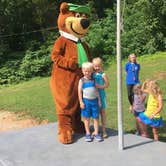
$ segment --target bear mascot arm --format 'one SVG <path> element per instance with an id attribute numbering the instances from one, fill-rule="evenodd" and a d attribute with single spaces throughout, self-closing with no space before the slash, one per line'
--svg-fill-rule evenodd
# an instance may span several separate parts
<path id="1" fill-rule="evenodd" d="M 64 54 L 65 56 L 66 44 L 67 44 L 63 37 L 59 37 L 61 38 L 58 38 L 54 45 L 52 53 L 52 60 L 54 63 L 55 64 L 59 67 L 66 69 L 70 69 L 72 70 L 76 69 L 77 65 L 77 59 L 73 57 L 71 58 L 65 57 Z"/>
<path id="2" fill-rule="evenodd" d="M 55 42 L 52 52 L 52 56 L 53 65 L 51 78 L 50 83 L 51 89 L 56 107 L 56 111 L 58 124 L 58 133 L 59 141 L 64 144 L 68 144 L 73 142 L 73 135 L 76 131 L 76 133 L 80 133 L 84 131 L 84 126 L 82 121 L 81 121 L 79 100 L 78 99 L 78 85 L 79 79 L 83 76 L 82 74 L 81 67 L 82 63 L 90 60 L 90 54 L 89 49 L 86 43 L 82 40 L 85 35 L 89 30 L 90 22 L 88 15 L 90 14 L 90 10 L 86 6 L 80 5 L 76 5 L 69 3 L 63 2 L 60 7 L 60 11 L 58 19 L 58 25 L 60 36 Z"/>

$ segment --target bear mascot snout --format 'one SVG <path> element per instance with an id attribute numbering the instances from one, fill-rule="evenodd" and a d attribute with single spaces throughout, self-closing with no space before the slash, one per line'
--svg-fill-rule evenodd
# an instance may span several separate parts
<path id="1" fill-rule="evenodd" d="M 84 126 L 81 120 L 80 109 L 78 98 L 78 85 L 79 79 L 83 76 L 81 71 L 81 67 L 82 63 L 90 60 L 90 54 L 89 49 L 83 38 L 88 31 L 89 30 L 90 22 L 89 18 L 90 12 L 89 8 L 86 6 L 63 2 L 60 7 L 60 11 L 58 19 L 58 26 L 60 34 L 60 37 L 56 40 L 52 50 L 52 54 L 51 56 L 53 63 L 52 73 L 50 83 L 51 89 L 56 107 L 56 112 L 58 124 L 58 137 L 60 142 L 64 144 L 68 144 L 73 142 L 73 133 L 84 133 Z"/>

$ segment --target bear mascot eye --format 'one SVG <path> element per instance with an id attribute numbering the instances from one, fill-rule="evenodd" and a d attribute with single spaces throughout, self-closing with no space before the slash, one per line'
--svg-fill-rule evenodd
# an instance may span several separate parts
<path id="1" fill-rule="evenodd" d="M 75 17 L 79 17 L 78 18 L 82 15 L 79 13 L 75 13 Z"/>
<path id="2" fill-rule="evenodd" d="M 82 14 L 83 19 L 84 18 L 88 18 L 89 17 L 85 14 Z"/>

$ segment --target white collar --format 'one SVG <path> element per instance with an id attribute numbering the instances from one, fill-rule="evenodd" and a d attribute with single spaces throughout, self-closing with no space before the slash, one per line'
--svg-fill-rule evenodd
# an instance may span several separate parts
<path id="1" fill-rule="evenodd" d="M 60 30 L 59 33 L 60 31 L 60 35 L 64 37 L 73 41 L 78 42 L 79 38 L 74 36 L 74 35 L 68 33 Z M 84 38 L 81 38 L 81 41 L 84 41 Z"/>

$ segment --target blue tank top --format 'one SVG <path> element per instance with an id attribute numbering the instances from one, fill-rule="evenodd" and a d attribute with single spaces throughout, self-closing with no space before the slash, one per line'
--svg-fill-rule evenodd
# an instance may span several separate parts
<path id="1" fill-rule="evenodd" d="M 95 80 L 96 84 L 103 85 L 104 85 L 104 81 L 103 76 L 104 72 L 101 72 L 97 73 L 93 73 L 93 77 Z M 100 97 L 100 98 L 105 97 L 105 90 L 103 89 L 98 89 Z"/>
<path id="2" fill-rule="evenodd" d="M 82 79 L 81 77 L 82 84 L 83 98 L 90 99 L 96 99 L 97 97 L 97 90 L 95 86 L 95 80 L 93 79 L 86 79 L 83 77 Z"/>

